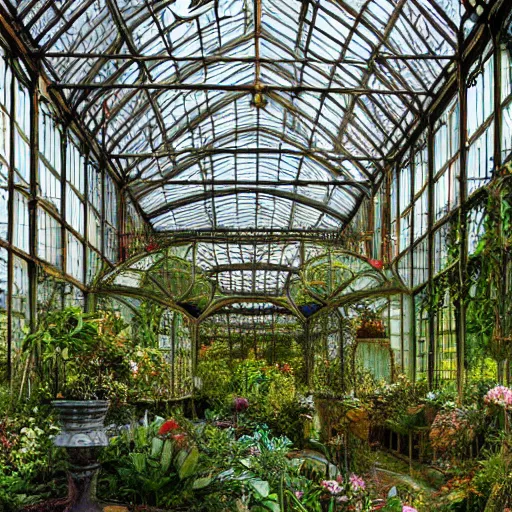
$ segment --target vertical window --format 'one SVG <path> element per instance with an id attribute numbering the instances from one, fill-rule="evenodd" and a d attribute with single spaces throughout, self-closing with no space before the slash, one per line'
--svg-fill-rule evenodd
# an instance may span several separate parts
<path id="1" fill-rule="evenodd" d="M 7 304 L 8 278 L 8 253 L 6 249 L 0 247 L 0 382 L 6 373 L 7 369 L 7 341 L 8 327 Z"/>
<path id="2" fill-rule="evenodd" d="M 390 217 L 390 231 L 389 235 L 391 258 L 395 257 L 398 253 L 397 227 L 398 225 L 398 196 L 397 192 L 398 184 L 398 179 L 395 170 L 393 170 L 390 180 L 390 195 L 389 199 Z"/>
<path id="3" fill-rule="evenodd" d="M 502 161 L 506 160 L 512 151 L 512 60 L 510 52 L 506 47 L 501 52 L 501 106 L 502 112 L 501 141 Z"/>
<path id="4" fill-rule="evenodd" d="M 428 240 L 425 236 L 413 249 L 413 286 L 416 287 L 420 286 L 425 283 L 428 279 L 428 262 L 429 264 L 428 255 Z"/>
<path id="5" fill-rule="evenodd" d="M 13 278 L 11 304 L 12 343 L 15 350 L 21 348 L 21 343 L 30 325 L 30 311 L 29 288 L 29 277 L 28 264 L 25 260 L 13 255 Z"/>
<path id="6" fill-rule="evenodd" d="M 458 205 L 459 197 L 459 175 L 460 171 L 459 156 L 460 137 L 459 126 L 459 105 L 458 100 L 454 100 L 443 113 L 436 123 L 434 129 L 434 222 L 441 219 Z"/>
<path id="7" fill-rule="evenodd" d="M 65 284 L 64 281 L 56 279 L 42 271 L 38 275 L 37 298 L 37 316 L 41 315 L 43 317 L 49 312 L 57 311 L 63 307 L 63 292 Z"/>
<path id="8" fill-rule="evenodd" d="M 485 206 L 478 206 L 471 209 L 468 213 L 467 231 L 468 235 L 468 255 L 471 256 L 476 252 L 479 244 L 485 232 L 485 227 L 484 223 L 485 219 Z"/>
<path id="9" fill-rule="evenodd" d="M 104 245 L 105 257 L 112 262 L 118 261 L 117 219 L 118 199 L 117 187 L 115 183 L 109 175 L 105 173 L 104 222 Z"/>
<path id="10" fill-rule="evenodd" d="M 102 242 L 101 237 L 102 233 L 101 226 L 101 214 L 103 197 L 102 190 L 102 173 L 98 166 L 93 162 L 89 161 L 87 170 L 88 174 L 88 232 L 87 234 L 89 243 L 95 248 L 101 251 L 102 249 Z"/>
<path id="11" fill-rule="evenodd" d="M 7 58 L 3 50 L 0 47 L 0 238 L 4 240 L 8 239 L 8 211 L 9 189 L 10 148 L 11 134 L 11 104 L 12 76 L 10 68 L 7 64 Z"/>
<path id="12" fill-rule="evenodd" d="M 400 238 L 399 249 L 401 253 L 410 246 L 412 233 L 411 231 L 412 225 L 411 190 L 411 168 L 408 163 L 399 169 L 399 201 L 398 210 L 400 213 L 400 223 L 399 227 L 400 231 Z"/>
<path id="13" fill-rule="evenodd" d="M 467 170 L 468 194 L 470 194 L 485 184 L 490 180 L 494 166 L 494 123 L 493 119 L 494 105 L 494 66 L 492 56 L 481 65 L 479 60 L 470 71 L 469 80 L 467 86 L 467 127 L 469 142 L 469 147 L 467 157 Z"/>
<path id="14" fill-rule="evenodd" d="M 449 248 L 450 241 L 449 238 L 452 228 L 450 222 L 444 222 L 434 233 L 434 258 L 433 262 L 435 275 L 445 269 L 448 264 L 453 263 L 450 259 Z"/>
<path id="15" fill-rule="evenodd" d="M 418 380 L 427 378 L 428 366 L 429 328 L 428 330 L 429 322 L 428 313 L 424 307 L 426 291 L 422 291 L 414 297 L 415 329 L 416 355 L 416 377 Z"/>
<path id="16" fill-rule="evenodd" d="M 30 179 L 30 91 L 20 81 L 17 77 L 14 77 L 15 107 L 14 117 L 15 133 L 14 141 L 15 145 L 15 159 L 14 163 L 15 169 L 15 182 L 23 186 L 28 187 Z"/>
<path id="17" fill-rule="evenodd" d="M 67 141 L 66 158 L 66 221 L 77 233 L 83 236 L 85 235 L 84 229 L 85 195 L 85 160 L 71 134 L 70 134 Z"/>
<path id="18" fill-rule="evenodd" d="M 84 247 L 82 242 L 69 232 L 67 232 L 67 265 L 66 267 L 67 273 L 79 281 L 83 282 L 84 276 Z"/>
<path id="19" fill-rule="evenodd" d="M 50 204 L 59 213 L 61 208 L 61 183 L 60 179 L 61 173 L 61 134 L 53 113 L 50 108 L 44 103 L 40 103 L 39 114 L 39 133 L 38 186 L 39 196 Z"/>
<path id="20" fill-rule="evenodd" d="M 440 384 L 444 381 L 456 379 L 456 335 L 455 314 L 454 307 L 448 291 L 445 296 L 443 305 L 439 310 L 437 314 L 436 330 L 435 365 L 435 374 L 436 384 Z"/>
<path id="21" fill-rule="evenodd" d="M 38 222 L 37 253 L 40 258 L 57 267 L 62 268 L 61 234 L 61 224 L 57 219 L 43 209 L 38 207 L 37 214 Z"/>
<path id="22" fill-rule="evenodd" d="M 18 248 L 27 253 L 29 253 L 29 221 L 28 198 L 20 192 L 16 191 L 14 193 L 13 230 L 13 244 Z"/>

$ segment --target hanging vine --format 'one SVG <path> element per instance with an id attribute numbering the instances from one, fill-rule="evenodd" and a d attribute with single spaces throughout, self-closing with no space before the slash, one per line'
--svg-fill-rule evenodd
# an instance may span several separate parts
<path id="1" fill-rule="evenodd" d="M 512 356 L 512 304 L 510 267 L 512 236 L 512 186 L 510 169 L 506 166 L 489 186 L 484 225 L 485 231 L 469 263 L 468 280 L 470 284 L 467 318 L 468 331 L 477 335 L 477 339 L 486 347 L 489 354 L 500 364 Z"/>

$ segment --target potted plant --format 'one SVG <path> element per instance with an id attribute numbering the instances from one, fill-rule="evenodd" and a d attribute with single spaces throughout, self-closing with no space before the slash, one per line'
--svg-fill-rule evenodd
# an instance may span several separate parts
<path id="1" fill-rule="evenodd" d="M 70 457 L 71 471 L 70 496 L 74 497 L 70 512 L 102 510 L 95 502 L 91 487 L 98 469 L 97 457 L 99 448 L 109 445 L 104 428 L 104 422 L 110 403 L 114 400 L 122 400 L 126 397 L 131 375 L 130 363 L 126 355 L 126 341 L 119 335 L 122 325 L 119 318 L 111 313 L 84 314 L 79 308 L 71 307 L 47 315 L 33 334 L 27 336 L 23 348 L 27 355 L 25 369 L 33 368 L 33 385 L 38 386 L 44 398 L 50 399 L 61 420 L 62 430 L 54 441 L 55 445 L 66 448 Z"/>

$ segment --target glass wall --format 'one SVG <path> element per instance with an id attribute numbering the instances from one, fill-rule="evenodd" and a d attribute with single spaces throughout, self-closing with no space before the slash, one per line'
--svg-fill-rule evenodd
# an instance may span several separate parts
<path id="1" fill-rule="evenodd" d="M 463 79 L 463 103 L 458 93 L 443 100 L 420 133 L 401 154 L 401 160 L 392 166 L 379 192 L 387 188 L 391 192 L 387 203 L 389 214 L 389 242 L 381 238 L 382 247 L 389 246 L 387 256 L 406 285 L 413 289 L 413 307 L 405 295 L 400 305 L 402 321 L 400 325 L 403 348 L 414 347 L 414 357 L 404 356 L 404 371 L 414 371 L 416 379 L 431 378 L 433 385 L 457 378 L 457 317 L 459 305 L 454 301 L 461 250 L 470 259 L 476 254 L 485 229 L 485 208 L 486 186 L 492 178 L 496 167 L 512 157 L 512 57 L 504 45 L 489 45 L 475 62 L 468 66 L 468 73 Z M 389 314 L 397 318 L 397 301 L 390 305 Z M 500 69 L 500 87 L 495 87 L 497 61 Z M 466 135 L 466 143 L 461 151 L 461 133 Z M 465 198 L 467 205 L 461 212 L 461 197 Z M 378 227 L 383 234 L 387 231 L 382 223 Z M 385 209 L 381 208 L 382 222 L 385 222 Z M 466 119 L 466 127 L 461 126 L 461 119 Z M 411 308 L 413 313 L 412 329 L 410 318 Z M 467 228 L 461 235 L 462 224 Z M 461 105 L 466 109 L 463 116 Z"/>
<path id="2" fill-rule="evenodd" d="M 108 170 L 98 164 L 100 160 L 69 125 L 61 122 L 58 112 L 44 94 L 29 85 L 37 82 L 36 77 L 30 75 L 19 59 L 14 63 L 7 48 L 0 48 L 0 372 L 4 375 L 8 372 L 9 360 L 14 361 L 24 335 L 37 321 L 37 316 L 69 304 L 84 306 L 88 285 L 102 267 L 116 262 L 119 257 L 119 221 L 118 217 L 119 197 L 118 185 Z"/>

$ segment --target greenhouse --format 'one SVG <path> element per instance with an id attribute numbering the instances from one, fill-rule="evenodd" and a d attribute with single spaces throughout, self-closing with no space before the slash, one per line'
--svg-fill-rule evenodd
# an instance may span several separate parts
<path id="1" fill-rule="evenodd" d="M 0 0 L 0 512 L 511 512 L 512 508 L 512 1 L 498 0 Z"/>

